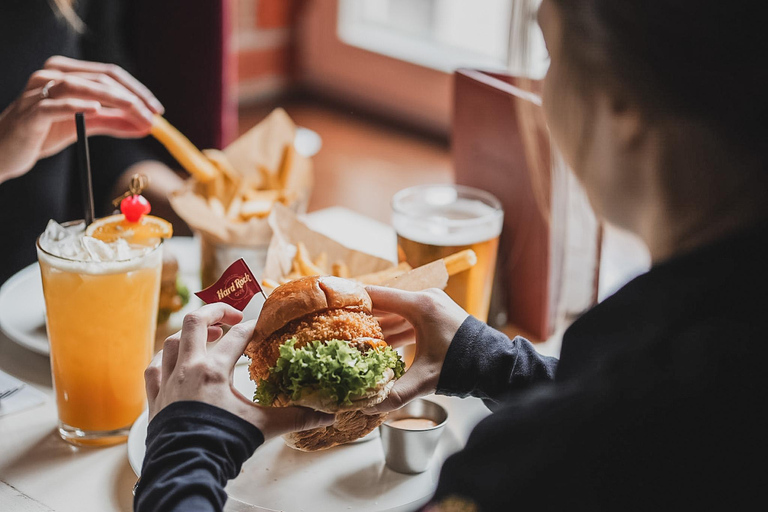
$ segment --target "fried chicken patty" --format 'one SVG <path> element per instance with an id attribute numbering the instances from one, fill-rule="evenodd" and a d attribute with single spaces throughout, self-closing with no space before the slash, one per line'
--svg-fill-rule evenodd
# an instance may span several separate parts
<path id="1" fill-rule="evenodd" d="M 269 376 L 269 368 L 273 367 L 279 356 L 279 347 L 288 340 L 296 338 L 295 348 L 300 348 L 313 341 L 337 339 L 351 342 L 359 349 L 386 346 L 380 326 L 374 317 L 367 312 L 355 309 L 334 309 L 324 311 L 306 316 L 293 321 L 271 335 L 262 343 L 256 345 L 252 343 L 246 348 L 245 355 L 251 359 L 250 369 L 251 379 L 256 382 Z"/>

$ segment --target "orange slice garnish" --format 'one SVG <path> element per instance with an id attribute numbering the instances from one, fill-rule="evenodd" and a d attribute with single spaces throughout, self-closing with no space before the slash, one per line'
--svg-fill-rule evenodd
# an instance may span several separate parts
<path id="1" fill-rule="evenodd" d="M 139 221 L 134 223 L 128 222 L 123 214 L 117 214 L 96 220 L 86 228 L 86 235 L 100 240 L 106 243 L 114 242 L 121 238 L 132 244 L 147 244 L 158 238 L 170 238 L 173 233 L 172 223 L 156 216 L 146 215 L 142 216 Z"/>

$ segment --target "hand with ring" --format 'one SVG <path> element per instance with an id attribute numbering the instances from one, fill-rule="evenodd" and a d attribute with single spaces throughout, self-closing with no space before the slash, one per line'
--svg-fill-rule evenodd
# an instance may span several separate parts
<path id="1" fill-rule="evenodd" d="M 0 114 L 0 182 L 25 174 L 40 159 L 57 153 L 76 140 L 75 114 L 82 111 L 86 115 L 88 135 L 108 135 L 125 138 L 145 137 L 150 131 L 154 115 L 163 113 L 163 107 L 147 88 L 123 69 L 113 64 L 90 62 L 56 56 L 47 60 L 43 68 L 32 74 L 20 96 Z"/>

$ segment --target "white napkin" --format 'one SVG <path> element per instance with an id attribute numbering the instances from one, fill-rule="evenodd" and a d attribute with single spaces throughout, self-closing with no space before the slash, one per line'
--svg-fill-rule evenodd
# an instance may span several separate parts
<path id="1" fill-rule="evenodd" d="M 9 397 L 0 400 L 0 417 L 17 412 L 45 403 L 48 399 L 46 394 L 0 370 L 0 392 L 23 384 L 23 388 Z"/>

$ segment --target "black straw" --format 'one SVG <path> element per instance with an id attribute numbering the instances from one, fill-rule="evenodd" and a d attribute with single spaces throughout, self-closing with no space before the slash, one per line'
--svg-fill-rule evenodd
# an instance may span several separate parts
<path id="1" fill-rule="evenodd" d="M 84 113 L 76 113 L 77 141 L 78 163 L 85 223 L 86 227 L 94 221 L 94 204 L 92 186 L 92 179 L 87 136 L 86 135 Z"/>

